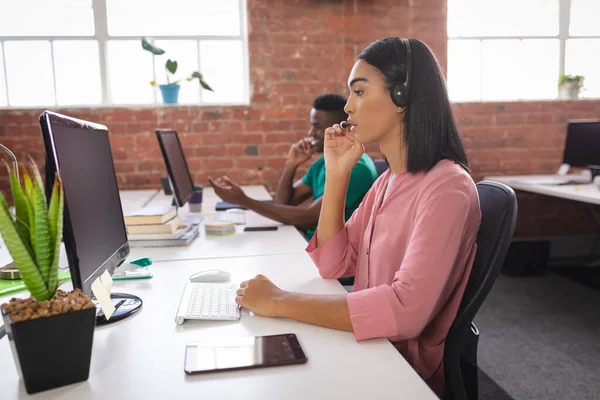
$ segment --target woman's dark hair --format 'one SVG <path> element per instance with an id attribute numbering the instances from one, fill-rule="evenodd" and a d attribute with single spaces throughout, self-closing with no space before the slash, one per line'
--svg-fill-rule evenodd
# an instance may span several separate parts
<path id="1" fill-rule="evenodd" d="M 407 170 L 412 173 L 429 171 L 442 159 L 452 160 L 469 172 L 467 158 L 448 96 L 444 78 L 437 60 L 427 45 L 415 39 L 410 39 L 411 57 L 411 76 L 408 105 L 404 114 L 404 140 L 407 151 Z M 405 82 L 407 57 L 405 44 L 397 37 L 389 37 L 374 42 L 364 49 L 358 57 L 379 70 L 389 91 L 399 83 Z"/>

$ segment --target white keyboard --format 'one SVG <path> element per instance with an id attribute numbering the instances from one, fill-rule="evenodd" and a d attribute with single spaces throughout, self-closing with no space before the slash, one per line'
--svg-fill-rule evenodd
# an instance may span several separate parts
<path id="1" fill-rule="evenodd" d="M 183 293 L 175 321 L 178 325 L 189 319 L 200 320 L 236 320 L 240 318 L 240 307 L 235 301 L 237 288 L 235 284 L 213 283 L 198 283 L 188 282 Z"/>
<path id="2" fill-rule="evenodd" d="M 230 210 L 228 211 L 220 211 L 216 212 L 216 217 L 215 217 L 217 221 L 223 221 L 232 222 L 238 225 L 245 225 L 246 221 L 245 214 L 243 210 Z"/>

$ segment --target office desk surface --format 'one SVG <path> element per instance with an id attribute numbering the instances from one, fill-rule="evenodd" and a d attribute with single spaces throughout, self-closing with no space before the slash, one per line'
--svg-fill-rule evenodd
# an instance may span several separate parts
<path id="1" fill-rule="evenodd" d="M 536 183 L 541 178 L 565 178 L 565 176 L 551 175 L 525 175 L 521 176 L 493 176 L 485 177 L 485 179 L 499 182 L 507 185 L 516 190 L 520 190 L 535 193 L 576 201 L 600 205 L 600 188 L 591 183 L 585 184 L 553 185 Z"/>
<path id="2" fill-rule="evenodd" d="M 245 257 L 267 255 L 296 254 L 303 253 L 307 245 L 306 241 L 294 226 L 279 226 L 277 231 L 249 232 L 243 232 L 243 226 L 237 226 L 237 235 L 221 237 L 207 237 L 203 226 L 201 226 L 199 236 L 187 246 L 177 247 L 131 247 L 130 258 L 149 257 L 155 261 L 162 261 L 235 257 Z M 216 202 L 221 201 L 211 187 L 206 187 L 203 194 L 202 214 L 205 221 L 214 220 Z M 268 200 L 273 199 L 263 186 L 243 186 L 244 190 L 249 196 L 258 200 Z M 172 197 L 160 192 L 149 201 L 148 206 L 162 206 L 171 204 Z M 183 216 L 191 214 L 187 205 L 179 209 L 179 214 Z"/>
<path id="3" fill-rule="evenodd" d="M 191 274 L 206 269 L 222 269 L 232 273 L 232 282 L 236 284 L 259 273 L 266 275 L 283 289 L 308 293 L 341 294 L 346 292 L 336 280 L 323 280 L 307 255 L 276 256 L 158 263 L 151 267 L 155 275 L 151 280 L 115 281 L 112 290 L 138 295 L 145 301 L 142 310 L 135 315 L 112 325 L 99 327 L 95 330 L 90 376 L 88 381 L 40 393 L 34 398 L 43 399 L 170 399 L 189 398 L 218 399 L 396 399 L 437 399 L 435 395 L 404 359 L 386 339 L 357 342 L 352 333 L 331 330 L 289 320 L 259 317 L 243 310 L 240 321 L 188 321 L 179 327 L 174 321 L 184 284 Z M 242 337 L 295 332 L 309 360 L 303 365 L 189 376 L 183 371 L 185 343 L 209 338 Z M 27 398 L 24 387 L 19 380 L 8 341 L 5 337 L 0 343 L 0 386 L 3 399 Z"/>
<path id="4" fill-rule="evenodd" d="M 218 237 L 206 236 L 204 227 L 201 225 L 199 236 L 187 246 L 177 247 L 131 247 L 129 259 L 135 259 L 141 257 L 149 257 L 154 261 L 163 261 L 241 257 L 249 257 L 271 255 L 296 254 L 304 253 L 308 244 L 294 226 L 279 226 L 277 231 L 243 232 L 239 227 L 237 234 L 230 236 Z"/>

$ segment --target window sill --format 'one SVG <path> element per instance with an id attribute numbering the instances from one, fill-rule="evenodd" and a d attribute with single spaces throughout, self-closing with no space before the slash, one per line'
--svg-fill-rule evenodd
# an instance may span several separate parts
<path id="1" fill-rule="evenodd" d="M 113 109 L 117 110 L 122 109 L 167 109 L 188 108 L 192 107 L 199 108 L 212 108 L 245 107 L 249 107 L 251 103 L 211 103 L 197 104 L 193 103 L 169 104 L 155 103 L 157 104 L 118 104 L 96 105 L 67 105 L 37 106 L 26 106 L 4 107 L 0 106 L 0 112 L 5 111 L 20 111 L 45 110 L 84 109 Z"/>

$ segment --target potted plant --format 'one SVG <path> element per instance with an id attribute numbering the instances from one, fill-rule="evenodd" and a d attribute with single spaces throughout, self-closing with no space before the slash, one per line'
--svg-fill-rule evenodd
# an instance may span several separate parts
<path id="1" fill-rule="evenodd" d="M 178 67 L 177 61 L 168 58 L 165 64 L 166 84 L 159 85 L 164 104 L 177 104 L 181 79 L 175 79 L 175 75 L 177 71 Z M 155 46 L 153 40 L 144 36 L 142 39 L 142 48 L 145 50 L 150 52 L 153 56 L 166 54 L 164 50 Z M 199 71 L 195 71 L 188 77 L 184 79 L 187 81 L 191 81 L 197 78 L 202 88 L 215 92 L 204 80 L 203 76 Z M 150 81 L 151 86 L 156 86 L 156 81 Z"/>
<path id="2" fill-rule="evenodd" d="M 62 240 L 64 197 L 62 185 L 58 178 L 54 181 L 51 196 L 48 203 L 45 195 L 41 175 L 34 161 L 30 158 L 29 167 L 33 173 L 33 179 L 24 166 L 22 174 L 22 183 L 18 173 L 18 164 L 11 152 L 7 151 L 13 158 L 13 168 L 5 163 L 10 176 L 10 185 L 15 211 L 13 216 L 3 195 L 0 192 L 0 232 L 18 270 L 31 296 L 25 299 L 12 299 L 7 303 L 1 305 L 0 309 L 19 375 L 29 394 L 87 380 L 89 375 L 93 337 L 96 319 L 95 307 L 91 300 L 78 289 L 68 292 L 58 290 L 58 267 L 60 244 Z"/>
<path id="3" fill-rule="evenodd" d="M 584 78 L 582 75 L 569 75 L 561 74 L 560 76 L 558 85 L 559 89 L 559 97 L 562 99 L 579 99 L 579 94 L 583 88 Z"/>

